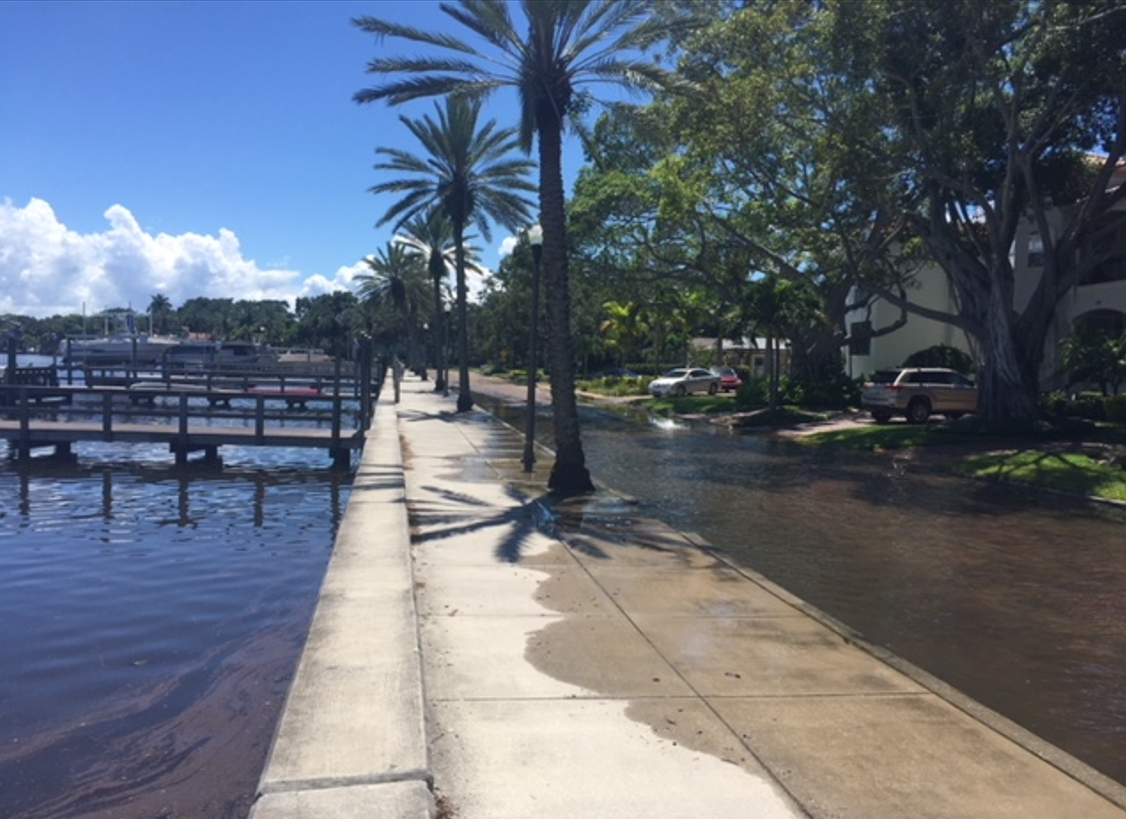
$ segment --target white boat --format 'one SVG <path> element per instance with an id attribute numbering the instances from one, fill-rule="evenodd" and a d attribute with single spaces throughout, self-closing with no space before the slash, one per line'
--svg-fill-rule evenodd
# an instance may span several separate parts
<path id="1" fill-rule="evenodd" d="M 265 347 L 246 341 L 182 341 L 164 351 L 160 362 L 166 369 L 177 371 L 234 368 L 244 368 L 274 363 L 277 359 L 277 355 Z"/>
<path id="2" fill-rule="evenodd" d="M 103 319 L 104 329 L 101 336 L 79 336 L 66 339 L 62 346 L 65 361 L 71 365 L 98 366 L 132 366 L 153 365 L 159 361 L 165 351 L 179 343 L 181 339 L 152 333 L 151 316 L 149 316 L 149 333 L 139 331 L 134 313 L 130 311 L 112 311 L 93 317 Z M 111 325 L 118 327 L 117 331 L 111 332 Z"/>
<path id="3" fill-rule="evenodd" d="M 331 365 L 334 361 L 333 357 L 318 348 L 285 348 L 281 349 L 275 348 L 274 351 L 277 355 L 277 362 L 283 364 L 300 364 Z"/>
<path id="4" fill-rule="evenodd" d="M 127 333 L 109 337 L 67 339 L 64 345 L 64 360 L 71 365 L 102 366 L 152 365 L 158 363 L 166 351 L 180 343 L 178 338 L 163 336 L 155 336 L 142 333 L 131 334 Z"/>

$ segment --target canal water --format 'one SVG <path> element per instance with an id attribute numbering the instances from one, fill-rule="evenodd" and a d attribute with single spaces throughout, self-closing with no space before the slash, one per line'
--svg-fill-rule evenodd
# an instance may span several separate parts
<path id="1" fill-rule="evenodd" d="M 741 435 L 708 423 L 685 424 L 582 408 L 583 440 L 589 469 L 600 482 L 639 500 L 623 514 L 657 518 L 683 531 L 697 532 L 736 563 L 756 570 L 859 632 L 866 640 L 889 649 L 1121 783 L 1126 784 L 1126 514 L 1122 509 L 1016 487 L 979 482 L 946 474 L 902 454 L 833 453 L 758 435 Z M 520 410 L 481 398 L 488 408 L 515 424 L 523 424 Z M 542 418 L 541 435 L 550 442 L 550 418 Z"/>
<path id="2" fill-rule="evenodd" d="M 177 468 L 165 446 L 79 444 L 75 463 L 37 458 L 29 468 L 0 459 L 0 815 L 6 819 L 57 819 L 112 816 L 116 819 L 237 819 L 247 816 L 287 689 L 294 673 L 350 487 L 350 474 L 332 470 L 326 453 L 292 449 L 223 448 L 223 467 L 191 464 Z"/>

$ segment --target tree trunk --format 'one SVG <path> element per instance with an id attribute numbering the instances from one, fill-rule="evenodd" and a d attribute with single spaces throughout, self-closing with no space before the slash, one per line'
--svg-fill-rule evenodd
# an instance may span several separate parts
<path id="1" fill-rule="evenodd" d="M 458 349 L 459 383 L 456 412 L 469 412 L 473 406 L 470 384 L 468 357 L 467 288 L 465 265 L 464 224 L 458 220 L 455 225 L 456 295 L 458 318 Z"/>
<path id="2" fill-rule="evenodd" d="M 538 129 L 539 144 L 541 220 L 544 238 L 542 260 L 546 299 L 548 307 L 549 343 L 548 358 L 550 372 L 556 455 L 548 484 L 550 490 L 563 494 L 575 494 L 593 491 L 594 487 L 585 464 L 585 455 L 582 447 L 575 392 L 573 339 L 571 334 L 570 315 L 571 305 L 567 256 L 566 221 L 561 161 L 562 136 L 561 123 L 541 123 Z"/>
<path id="3" fill-rule="evenodd" d="M 420 376 L 422 380 L 427 380 L 424 350 L 419 331 L 419 324 L 416 306 L 412 303 L 407 309 L 406 316 L 408 343 L 408 357 L 410 370 Z"/>
<path id="4" fill-rule="evenodd" d="M 777 370 L 778 364 L 776 350 L 776 341 L 773 332 L 768 332 L 766 339 L 766 350 L 765 359 L 769 388 L 769 410 L 773 413 L 778 409 L 778 398 L 779 386 Z"/>
<path id="5" fill-rule="evenodd" d="M 957 295 L 960 315 L 965 319 L 967 333 L 978 343 L 982 360 L 977 379 L 978 393 L 978 417 L 990 422 L 1031 423 L 1038 418 L 1039 367 L 1042 357 L 1046 325 L 1043 299 L 1048 297 L 1049 290 L 1041 282 L 1021 317 L 1014 308 L 1014 272 L 1006 254 L 994 249 L 994 257 L 983 262 L 968 258 L 959 253 L 954 239 L 937 231 L 928 239 L 934 257 L 945 270 Z"/>
<path id="6" fill-rule="evenodd" d="M 1022 423 L 1035 421 L 1039 415 L 1038 396 L 1038 374 L 1043 338 L 1042 334 L 1023 343 L 1019 340 L 1015 319 L 1006 298 L 996 296 L 998 288 L 994 288 L 989 297 L 988 311 L 989 318 L 980 341 L 983 367 L 977 378 L 979 397 L 979 417 L 991 422 Z"/>
<path id="7" fill-rule="evenodd" d="M 433 283 L 434 317 L 432 322 L 433 332 L 433 342 L 436 354 L 435 361 L 437 371 L 434 390 L 438 392 L 444 392 L 446 388 L 445 377 L 445 358 L 446 354 L 445 343 L 447 329 L 445 325 L 446 320 L 441 297 L 441 280 L 445 273 L 445 263 L 440 254 L 431 253 L 429 261 L 430 272 Z"/>

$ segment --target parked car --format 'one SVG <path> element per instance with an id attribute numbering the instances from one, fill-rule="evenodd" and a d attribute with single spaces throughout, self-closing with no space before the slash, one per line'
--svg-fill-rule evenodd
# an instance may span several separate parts
<path id="1" fill-rule="evenodd" d="M 720 380 L 720 389 L 725 392 L 737 390 L 741 386 L 742 381 L 737 372 L 732 367 L 723 367 L 712 370 L 713 372 Z"/>
<path id="2" fill-rule="evenodd" d="M 719 391 L 720 383 L 719 377 L 710 370 L 699 368 L 677 368 L 668 371 L 658 378 L 649 383 L 649 393 L 654 396 L 668 396 L 679 397 L 698 392 L 705 392 L 710 395 L 714 395 Z"/>
<path id="3" fill-rule="evenodd" d="M 892 416 L 903 415 L 910 423 L 925 423 L 931 414 L 942 414 L 952 419 L 977 411 L 978 392 L 972 381 L 957 371 L 943 368 L 896 368 L 877 371 L 870 382 L 866 383 L 862 390 L 862 405 L 872 416 L 877 423 L 886 423 Z"/>

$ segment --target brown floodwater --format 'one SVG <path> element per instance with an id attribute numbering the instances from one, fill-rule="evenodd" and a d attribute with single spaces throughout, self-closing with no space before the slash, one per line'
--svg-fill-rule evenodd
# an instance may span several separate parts
<path id="1" fill-rule="evenodd" d="M 899 454 L 828 453 L 786 441 L 736 434 L 710 424 L 685 424 L 582 408 L 583 440 L 589 468 L 598 481 L 640 501 L 627 514 L 655 517 L 679 529 L 698 533 L 732 560 L 757 571 L 858 631 L 867 641 L 885 647 L 1121 783 L 1126 782 L 1126 510 L 1039 491 L 945 475 Z M 492 404 L 489 408 L 514 423 L 521 424 L 519 409 Z M 550 442 L 550 417 L 539 423 L 544 442 Z"/>

